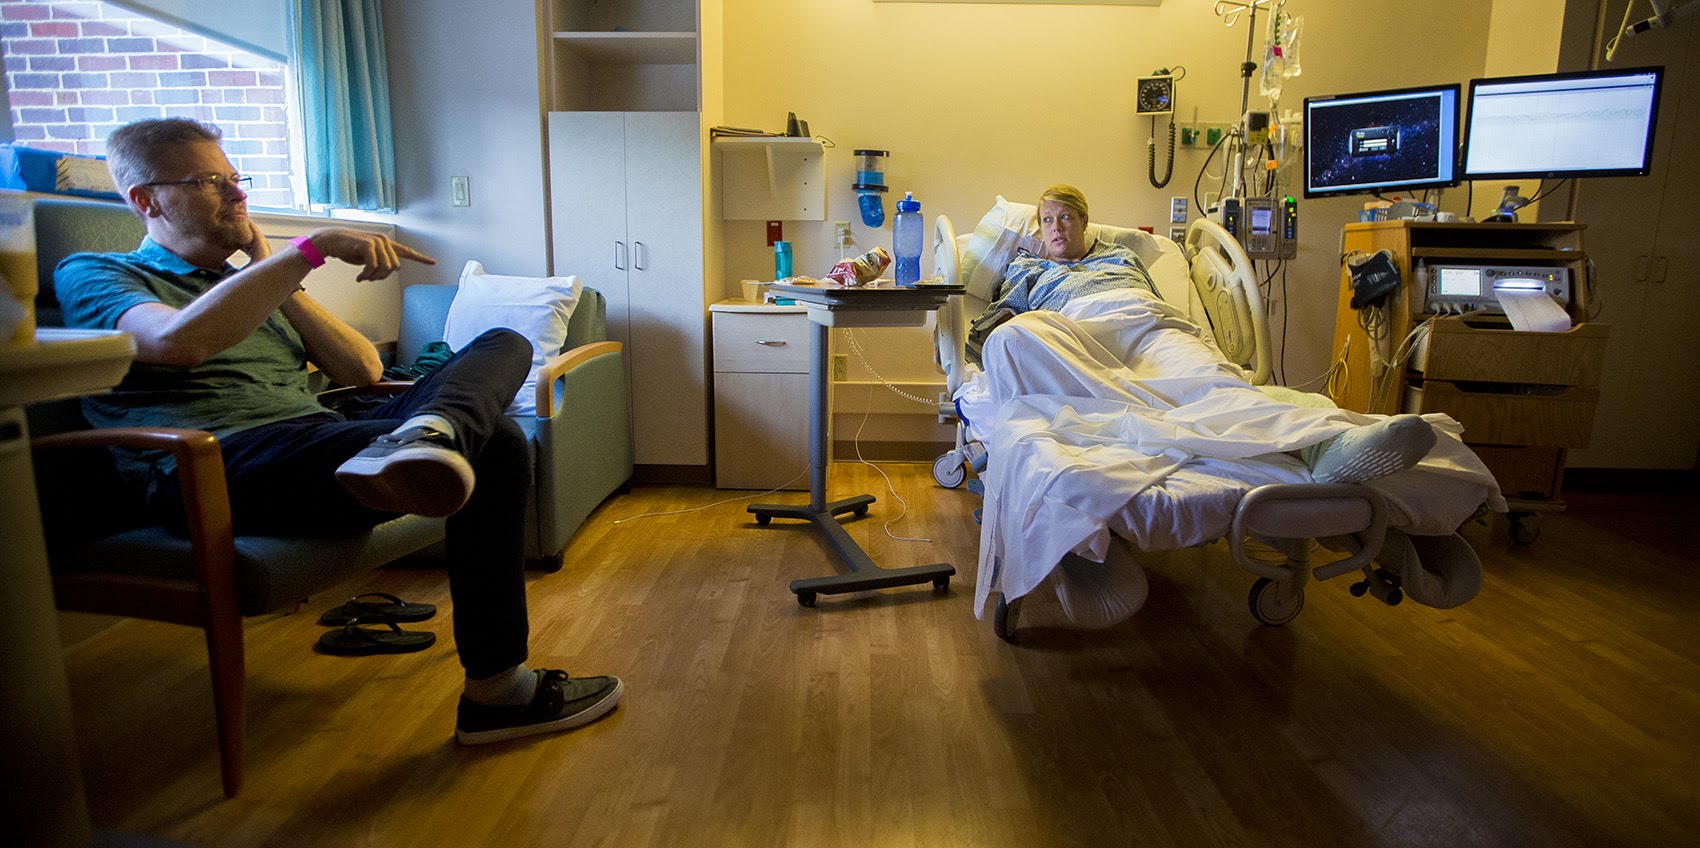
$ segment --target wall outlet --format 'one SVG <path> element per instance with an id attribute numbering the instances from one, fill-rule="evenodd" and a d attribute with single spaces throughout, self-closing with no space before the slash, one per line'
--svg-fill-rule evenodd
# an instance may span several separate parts
<path id="1" fill-rule="evenodd" d="M 452 176 L 451 181 L 452 205 L 456 207 L 470 207 L 469 176 Z"/>
<path id="2" fill-rule="evenodd" d="M 853 242 L 853 237 L 850 222 L 846 221 L 834 221 L 835 242 L 838 247 L 849 247 Z"/>
<path id="3" fill-rule="evenodd" d="M 832 382 L 844 382 L 848 380 L 848 354 L 835 354 L 832 359 Z"/>

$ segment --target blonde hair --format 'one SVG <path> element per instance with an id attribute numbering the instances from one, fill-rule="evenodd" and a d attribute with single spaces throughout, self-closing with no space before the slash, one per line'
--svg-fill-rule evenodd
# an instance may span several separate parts
<path id="1" fill-rule="evenodd" d="M 1078 188 L 1064 184 L 1056 184 L 1045 189 L 1040 196 L 1040 205 L 1048 201 L 1062 204 L 1070 207 L 1078 211 L 1083 219 L 1090 220 L 1087 202 L 1083 194 Z"/>

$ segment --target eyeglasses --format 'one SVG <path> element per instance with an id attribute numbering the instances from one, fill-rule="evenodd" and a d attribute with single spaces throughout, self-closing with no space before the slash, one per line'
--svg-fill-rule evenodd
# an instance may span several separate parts
<path id="1" fill-rule="evenodd" d="M 234 185 L 245 192 L 251 188 L 253 177 L 238 175 L 229 176 L 214 174 L 206 176 L 181 180 L 148 182 L 139 185 L 143 187 L 183 185 L 191 185 L 199 187 L 204 191 L 209 189 L 216 193 L 223 193 L 227 187 Z"/>

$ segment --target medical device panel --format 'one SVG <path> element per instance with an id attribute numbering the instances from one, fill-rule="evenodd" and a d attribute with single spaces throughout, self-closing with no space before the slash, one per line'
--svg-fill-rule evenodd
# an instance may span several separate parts
<path id="1" fill-rule="evenodd" d="M 1244 228 L 1240 240 L 1248 255 L 1254 259 L 1274 258 L 1278 255 L 1281 238 L 1281 231 L 1279 223 L 1278 202 L 1275 198 L 1257 197 L 1244 200 Z"/>
<path id="2" fill-rule="evenodd" d="M 1306 98 L 1304 103 L 1306 144 L 1303 156 L 1306 198 L 1397 190 L 1409 191 L 1456 185 L 1455 162 L 1461 85 L 1449 85 Z"/>
<path id="3" fill-rule="evenodd" d="M 1461 169 L 1465 179 L 1548 178 L 1591 176 L 1640 176 L 1648 173 L 1663 73 L 1660 67 L 1471 80 Z"/>
<path id="4" fill-rule="evenodd" d="M 1424 287 L 1422 307 L 1425 314 L 1455 313 L 1470 311 L 1503 312 L 1496 293 L 1503 291 L 1544 291 L 1561 305 L 1569 306 L 1571 284 L 1570 269 L 1566 267 L 1427 263 L 1418 261 L 1417 277 Z"/>

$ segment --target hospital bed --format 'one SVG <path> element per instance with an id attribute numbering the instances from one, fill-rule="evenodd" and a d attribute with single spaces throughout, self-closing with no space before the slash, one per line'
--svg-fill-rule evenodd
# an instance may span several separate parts
<path id="1" fill-rule="evenodd" d="M 1325 484 L 1310 482 L 1308 473 L 1296 459 L 1287 467 L 1267 466 L 1236 477 L 1213 465 L 1207 473 L 1184 468 L 1163 483 L 1134 493 L 1108 523 L 1110 542 L 1067 553 L 1118 568 L 1137 561 L 1137 553 L 1188 547 L 1226 537 L 1233 561 L 1257 577 L 1247 596 L 1251 613 L 1261 623 L 1275 627 L 1293 620 L 1302 609 L 1306 582 L 1360 572 L 1363 578 L 1351 587 L 1353 596 L 1371 595 L 1392 606 L 1407 596 L 1430 606 L 1451 607 L 1467 601 L 1480 588 L 1481 566 L 1473 551 L 1453 531 L 1462 521 L 1443 518 L 1445 536 L 1418 536 L 1388 529 L 1392 516 L 1408 523 L 1442 499 L 1481 497 L 1463 511 L 1475 514 L 1483 502 L 1502 505 L 1496 489 L 1483 492 L 1443 479 L 1436 491 L 1406 473 L 1369 484 Z M 1165 302 L 1182 307 L 1228 360 L 1242 367 L 1253 385 L 1264 387 L 1271 377 L 1271 355 L 1267 320 L 1252 263 L 1234 239 L 1216 223 L 1201 219 L 1190 226 L 1184 246 L 1146 232 L 1091 224 L 1089 234 L 1125 245 L 1143 260 Z M 977 375 L 965 351 L 969 326 L 997 291 L 972 282 L 964 261 L 976 239 L 956 233 L 948 216 L 935 222 L 935 269 L 946 281 L 967 284 L 970 290 L 938 312 L 935 355 L 953 398 Z M 990 583 L 998 582 L 994 628 L 1000 637 L 1013 642 L 1020 598 L 1038 585 L 1031 578 L 1013 589 L 1003 581 L 1007 567 L 978 575 L 981 614 Z M 966 422 L 958 421 L 956 447 L 934 462 L 935 481 L 948 489 L 962 484 L 977 446 Z M 1312 568 L 1312 540 L 1348 556 Z M 1269 385 L 1262 390 L 1299 405 L 1320 398 Z M 1277 552 L 1280 562 L 1248 550 L 1246 540 L 1255 537 Z M 1433 521 L 1419 531 L 1436 532 Z M 983 527 L 982 547 L 990 537 Z M 989 508 L 984 521 L 995 520 Z"/>

